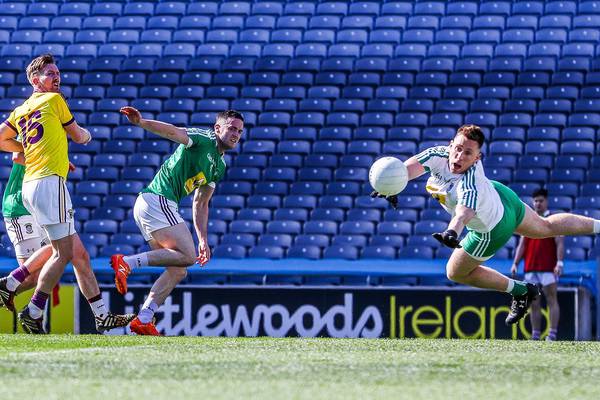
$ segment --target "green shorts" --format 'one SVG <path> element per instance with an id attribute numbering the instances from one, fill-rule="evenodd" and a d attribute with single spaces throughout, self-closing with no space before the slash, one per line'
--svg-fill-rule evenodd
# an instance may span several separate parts
<path id="1" fill-rule="evenodd" d="M 496 191 L 497 191 L 504 206 L 504 212 L 503 216 L 496 226 L 490 232 L 484 233 L 470 231 L 461 242 L 463 249 L 473 258 L 480 261 L 484 261 L 490 258 L 501 248 L 508 242 L 518 226 L 524 218 L 526 209 L 525 205 L 516 194 L 516 193 L 506 186 L 496 181 L 491 181 Z"/>

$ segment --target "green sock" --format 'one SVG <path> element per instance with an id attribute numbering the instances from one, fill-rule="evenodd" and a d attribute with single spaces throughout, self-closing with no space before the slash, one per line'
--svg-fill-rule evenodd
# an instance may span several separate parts
<path id="1" fill-rule="evenodd" d="M 519 296 L 523 295 L 527 293 L 527 287 L 525 282 L 514 280 L 509 278 L 509 282 L 506 291 L 510 294 L 514 296 Z"/>

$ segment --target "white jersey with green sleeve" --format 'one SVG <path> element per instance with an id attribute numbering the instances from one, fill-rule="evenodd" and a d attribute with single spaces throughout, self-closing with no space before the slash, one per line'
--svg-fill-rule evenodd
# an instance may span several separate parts
<path id="1" fill-rule="evenodd" d="M 485 175 L 482 163 L 478 161 L 463 174 L 454 174 L 450 171 L 449 162 L 449 148 L 445 146 L 437 146 L 428 149 L 416 155 L 417 160 L 431 175 L 427 182 L 426 190 L 437 200 L 448 213 L 454 216 L 456 206 L 460 204 L 472 209 L 476 212 L 476 216 L 471 219 L 467 225 L 468 229 L 483 233 L 490 232 L 502 218 L 504 213 L 504 207 L 498 193 L 494 188 L 491 182 Z"/>
<path id="2" fill-rule="evenodd" d="M 218 150 L 216 136 L 214 131 L 189 127 L 186 131 L 192 142 L 190 145 L 179 145 L 175 152 L 164 162 L 150 184 L 142 192 L 153 193 L 164 197 L 177 203 L 184 197 L 193 192 L 196 188 L 206 185 L 215 187 L 217 182 L 223 178 L 226 166 L 223 156 Z"/>

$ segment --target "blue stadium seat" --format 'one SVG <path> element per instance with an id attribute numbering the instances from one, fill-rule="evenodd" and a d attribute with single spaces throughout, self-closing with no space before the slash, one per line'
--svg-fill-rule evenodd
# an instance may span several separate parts
<path id="1" fill-rule="evenodd" d="M 575 261 L 585 261 L 587 258 L 586 254 L 587 254 L 586 250 L 581 248 L 566 248 L 565 251 L 565 259 Z"/>
<path id="2" fill-rule="evenodd" d="M 372 246 L 388 246 L 392 247 L 396 249 L 403 248 L 405 241 L 404 237 L 398 234 L 378 234 L 372 236 L 369 245 Z"/>
<path id="3" fill-rule="evenodd" d="M 138 194 L 144 187 L 144 183 L 137 181 L 119 181 L 111 184 L 111 193 L 114 194 L 133 194 L 131 195 Z"/>
<path id="4" fill-rule="evenodd" d="M 441 247 L 439 242 L 435 239 L 429 234 L 424 235 L 413 235 L 408 238 L 407 243 L 407 247 L 414 247 L 427 246 L 434 249 Z"/>
<path id="5" fill-rule="evenodd" d="M 579 209 L 600 209 L 600 197 L 599 197 L 595 195 L 593 196 L 581 196 L 575 199 L 575 207 Z"/>
<path id="6" fill-rule="evenodd" d="M 274 220 L 279 221 L 296 221 L 303 222 L 308 219 L 308 212 L 306 209 L 298 208 L 285 208 L 274 211 Z M 271 229 L 268 225 L 267 229 L 270 230 Z M 276 229 L 275 225 L 272 229 Z"/>
<path id="7" fill-rule="evenodd" d="M 444 232 L 447 228 L 447 223 L 437 220 L 421 220 L 414 225 L 414 229 L 415 235 L 426 235 L 438 232 Z"/>
<path id="8" fill-rule="evenodd" d="M 251 258 L 263 258 L 272 259 L 276 260 L 284 257 L 284 249 L 279 246 L 275 246 L 260 245 L 253 247 L 250 251 L 248 256 Z"/>
<path id="9" fill-rule="evenodd" d="M 253 247 L 256 243 L 256 238 L 253 234 L 245 233 L 231 233 L 227 234 L 224 234 L 221 239 L 220 244 L 223 245 L 240 245 L 246 247 Z"/>
<path id="10" fill-rule="evenodd" d="M 117 232 L 118 222 L 110 220 L 102 219 L 95 220 L 90 220 L 86 221 L 83 225 L 85 233 L 112 233 Z"/>
<path id="11" fill-rule="evenodd" d="M 416 258 L 431 259 L 433 258 L 434 252 L 432 248 L 428 246 L 407 246 L 400 250 L 398 254 L 398 259 L 409 259 Z"/>
<path id="12" fill-rule="evenodd" d="M 333 245 L 326 248 L 323 253 L 323 258 L 332 259 L 337 259 L 354 260 L 358 259 L 358 250 L 355 246 L 345 245 Z"/>
<path id="13" fill-rule="evenodd" d="M 215 248 L 213 254 L 215 258 L 224 258 L 241 259 L 246 257 L 247 253 L 245 247 L 238 245 L 231 244 L 233 245 L 220 245 Z"/>
<path id="14" fill-rule="evenodd" d="M 329 236 L 322 234 L 302 234 L 296 236 L 294 243 L 295 245 L 320 247 L 321 248 L 329 246 L 330 242 Z"/>
<path id="15" fill-rule="evenodd" d="M 321 250 L 318 246 L 302 245 L 298 245 L 296 244 L 289 249 L 287 253 L 287 258 L 303 258 L 307 259 L 316 260 L 321 258 Z"/>
<path id="16" fill-rule="evenodd" d="M 320 197 L 319 201 L 319 207 L 311 211 L 311 220 L 318 221 L 318 220 L 327 221 L 333 221 L 342 222 L 346 219 L 344 210 L 352 207 L 352 198 L 349 196 L 333 196 L 328 195 Z"/>

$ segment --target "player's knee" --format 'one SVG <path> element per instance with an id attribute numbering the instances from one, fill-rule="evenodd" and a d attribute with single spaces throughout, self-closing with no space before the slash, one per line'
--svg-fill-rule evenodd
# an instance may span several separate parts
<path id="1" fill-rule="evenodd" d="M 195 254 L 185 252 L 187 253 L 183 253 L 183 259 L 182 263 L 187 266 L 190 266 L 194 264 L 196 260 Z"/>
<path id="2" fill-rule="evenodd" d="M 61 262 L 67 263 L 71 261 L 73 257 L 73 250 L 71 246 L 62 246 L 54 250 L 53 257 L 56 259 Z"/>
<path id="3" fill-rule="evenodd" d="M 447 267 L 446 271 L 446 275 L 449 280 L 456 282 L 460 282 L 460 280 L 462 276 L 458 271 L 457 269 L 453 268 Z"/>
<path id="4" fill-rule="evenodd" d="M 169 272 L 174 278 L 175 279 L 179 282 L 186 278 L 187 274 L 187 268 L 171 268 Z"/>

